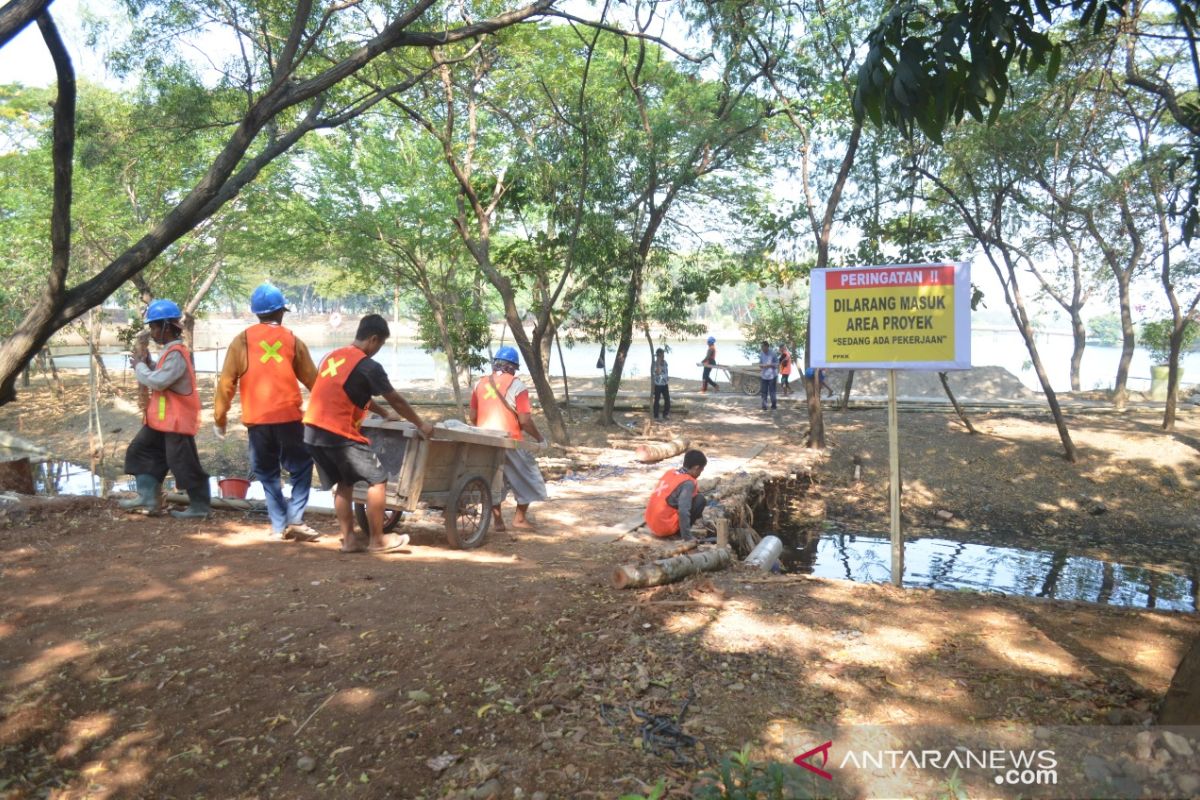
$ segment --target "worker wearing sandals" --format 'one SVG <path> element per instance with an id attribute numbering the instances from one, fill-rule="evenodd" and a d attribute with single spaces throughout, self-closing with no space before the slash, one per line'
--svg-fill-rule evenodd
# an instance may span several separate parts
<path id="1" fill-rule="evenodd" d="M 493 373 L 479 380 L 472 393 L 470 403 L 470 423 L 479 427 L 507 432 L 511 438 L 521 440 L 526 432 L 534 441 L 545 442 L 532 418 L 532 407 L 527 388 L 515 375 L 519 365 L 519 356 L 515 348 L 503 345 L 496 352 L 493 362 Z M 493 505 L 493 526 L 496 531 L 506 531 L 500 506 L 510 489 L 513 493 L 516 505 L 512 528 L 520 530 L 532 529 L 527 514 L 530 503 L 547 499 L 545 484 L 533 454 L 527 450 L 507 449 L 504 470 L 504 487 L 499 499 Z"/>
<path id="2" fill-rule="evenodd" d="M 376 313 L 361 318 L 353 344 L 328 353 L 319 365 L 304 418 L 304 440 L 313 457 L 323 489 L 334 489 L 334 506 L 342 536 L 341 553 L 384 553 L 396 551 L 409 543 L 408 535 L 384 534 L 383 524 L 388 476 L 360 429 L 367 410 L 390 419 L 403 418 L 415 425 L 423 436 L 432 436 L 433 430 L 392 386 L 382 366 L 372 358 L 383 346 L 391 333 L 385 319 Z M 370 537 L 366 541 L 354 531 L 353 500 L 354 486 L 359 480 L 368 484 L 366 510 Z M 394 415 L 374 402 L 373 396 L 382 396 L 399 416 Z"/>

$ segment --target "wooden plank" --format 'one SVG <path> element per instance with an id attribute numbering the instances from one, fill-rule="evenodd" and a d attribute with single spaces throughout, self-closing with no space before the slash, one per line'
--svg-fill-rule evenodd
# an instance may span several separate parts
<path id="1" fill-rule="evenodd" d="M 899 449 L 896 392 L 896 370 L 892 369 L 888 371 L 888 428 L 890 485 L 889 489 L 891 548 L 891 583 L 896 586 L 902 586 L 903 572 L 903 536 L 901 528 L 901 473 Z"/>

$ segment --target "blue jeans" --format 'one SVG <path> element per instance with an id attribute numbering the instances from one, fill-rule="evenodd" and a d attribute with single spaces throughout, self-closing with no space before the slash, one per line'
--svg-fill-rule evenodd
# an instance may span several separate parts
<path id="1" fill-rule="evenodd" d="M 313 459 L 304 444 L 303 424 L 299 421 L 291 422 L 248 426 L 251 473 L 263 486 L 272 533 L 282 534 L 288 525 L 302 523 L 309 496 L 312 479 Z M 284 498 L 281 483 L 281 469 L 287 470 L 290 476 L 291 492 L 289 501 Z"/>
<path id="2" fill-rule="evenodd" d="M 761 386 L 760 391 L 762 402 L 762 407 L 765 411 L 768 407 L 768 394 L 770 399 L 770 409 L 776 409 L 777 380 L 773 378 L 771 379 L 760 379 Z"/>

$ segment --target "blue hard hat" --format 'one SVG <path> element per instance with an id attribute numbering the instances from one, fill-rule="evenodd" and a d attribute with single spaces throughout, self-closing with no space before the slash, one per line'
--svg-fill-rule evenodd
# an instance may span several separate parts
<path id="1" fill-rule="evenodd" d="M 250 301 L 251 312 L 257 315 L 269 314 L 280 309 L 286 310 L 286 302 L 280 289 L 268 283 L 264 283 L 256 288 L 252 293 Z"/>
<path id="2" fill-rule="evenodd" d="M 499 348 L 495 353 L 494 360 L 501 360 L 510 362 L 519 367 L 520 364 L 518 351 L 514 347 L 505 345 Z"/>
<path id="3" fill-rule="evenodd" d="M 709 336 L 707 340 L 707 344 L 711 345 L 716 343 L 716 338 L 712 336 Z"/>
<path id="4" fill-rule="evenodd" d="M 180 308 L 175 302 L 165 299 L 159 299 L 151 302 L 148 307 L 145 314 L 145 323 L 167 320 L 176 320 L 182 318 L 182 313 Z"/>

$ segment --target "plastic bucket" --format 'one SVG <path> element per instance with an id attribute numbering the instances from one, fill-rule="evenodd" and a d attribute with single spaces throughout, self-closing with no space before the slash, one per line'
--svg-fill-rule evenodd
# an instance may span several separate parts
<path id="1" fill-rule="evenodd" d="M 218 487 L 222 498 L 229 499 L 244 499 L 251 484 L 249 480 L 241 478 L 225 478 L 218 481 Z"/>

